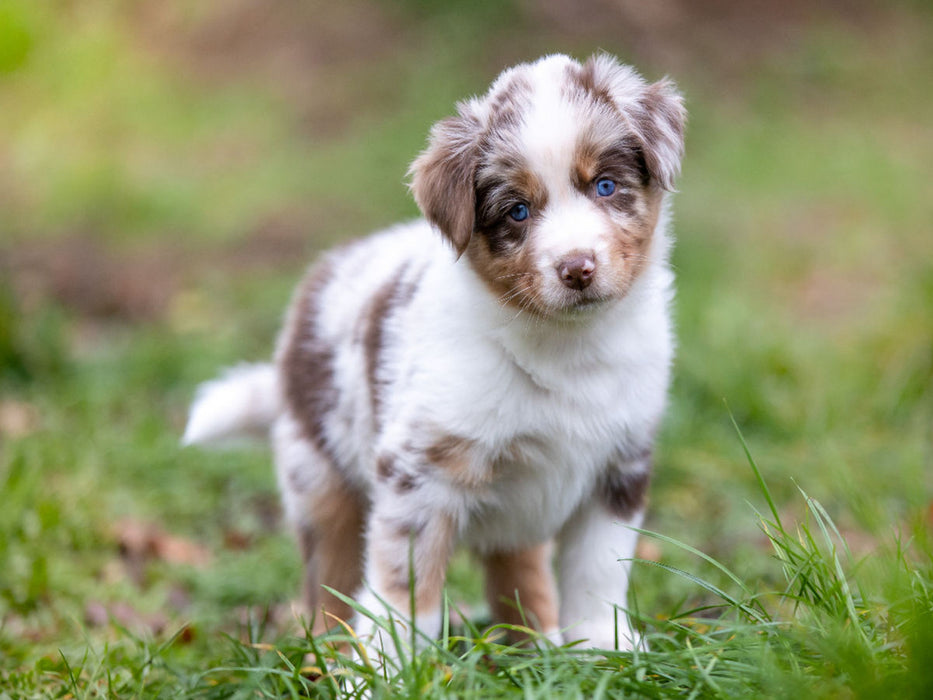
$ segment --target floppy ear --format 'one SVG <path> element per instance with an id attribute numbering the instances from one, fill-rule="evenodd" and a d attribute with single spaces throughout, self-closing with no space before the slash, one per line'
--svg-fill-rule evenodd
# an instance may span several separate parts
<path id="1" fill-rule="evenodd" d="M 674 181 L 679 172 L 684 149 L 684 136 L 686 113 L 682 98 L 671 81 L 666 79 L 647 86 L 630 107 L 633 125 L 643 145 L 645 160 L 649 173 L 664 190 L 674 190 Z"/>
<path id="2" fill-rule="evenodd" d="M 465 250 L 473 233 L 475 216 L 475 197 L 474 176 L 478 161 L 478 141 L 480 126 L 477 118 L 462 114 L 445 119 L 432 126 L 428 147 L 410 166 L 411 187 L 415 200 L 425 216 L 453 245 L 459 257 Z"/>
<path id="3" fill-rule="evenodd" d="M 581 72 L 584 81 L 594 93 L 607 95 L 628 119 L 630 125 L 641 144 L 649 176 L 662 188 L 672 191 L 683 153 L 686 115 L 682 99 L 673 83 L 666 79 L 648 86 L 630 66 L 623 65 L 607 54 L 596 54 L 587 61 Z"/>

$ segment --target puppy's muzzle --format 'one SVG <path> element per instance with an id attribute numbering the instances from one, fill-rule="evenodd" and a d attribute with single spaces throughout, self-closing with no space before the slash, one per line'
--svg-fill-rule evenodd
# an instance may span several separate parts
<path id="1" fill-rule="evenodd" d="M 568 288 L 581 291 L 587 288 L 591 284 L 597 269 L 594 253 L 588 252 L 584 253 L 573 253 L 560 260 L 555 266 L 561 282 Z"/>

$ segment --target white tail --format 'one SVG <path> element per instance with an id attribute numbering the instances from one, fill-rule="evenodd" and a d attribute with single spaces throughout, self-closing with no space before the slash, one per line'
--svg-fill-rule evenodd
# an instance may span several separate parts
<path id="1" fill-rule="evenodd" d="M 258 437 L 267 437 L 269 429 L 281 410 L 281 402 L 276 369 L 272 364 L 253 364 L 234 367 L 219 378 L 202 384 L 198 389 L 182 440 L 183 445 L 200 444 L 218 444 L 241 438 Z"/>

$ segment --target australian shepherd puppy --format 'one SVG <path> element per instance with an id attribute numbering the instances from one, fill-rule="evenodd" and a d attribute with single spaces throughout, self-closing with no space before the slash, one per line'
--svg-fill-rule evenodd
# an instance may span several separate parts
<path id="1" fill-rule="evenodd" d="M 458 543 L 472 549 L 485 569 L 487 598 L 497 621 L 532 626 L 556 640 L 580 640 L 595 648 L 631 647 L 638 641 L 624 613 L 630 565 L 645 505 L 653 442 L 665 405 L 673 347 L 670 315 L 673 277 L 668 265 L 667 193 L 672 190 L 682 156 L 685 113 L 680 96 L 667 80 L 649 85 L 632 69 L 603 54 L 583 63 L 558 54 L 504 71 L 485 95 L 459 104 L 457 114 L 434 125 L 427 148 L 411 165 L 411 190 L 426 219 L 397 226 L 328 254 L 312 268 L 296 293 L 272 364 L 242 367 L 203 387 L 191 411 L 185 442 L 204 443 L 257 429 L 270 430 L 285 513 L 296 532 L 304 565 L 304 599 L 319 631 L 353 612 L 321 586 L 345 593 L 379 615 L 407 616 L 414 594 L 417 628 L 429 635 L 438 633 L 446 566 Z M 366 618 L 355 629 L 379 646 L 379 630 Z"/>

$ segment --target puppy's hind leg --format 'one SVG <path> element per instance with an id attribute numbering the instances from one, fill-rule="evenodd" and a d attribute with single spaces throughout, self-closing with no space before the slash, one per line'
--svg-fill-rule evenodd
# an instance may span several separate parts
<path id="1" fill-rule="evenodd" d="M 295 531 L 304 568 L 302 602 L 312 624 L 312 634 L 320 634 L 337 624 L 335 617 L 348 622 L 354 613 L 350 607 L 322 587 L 326 586 L 348 596 L 353 596 L 362 584 L 364 533 L 367 506 L 365 497 L 350 485 L 328 457 L 307 440 L 288 416 L 283 416 L 276 425 L 273 434 L 277 471 L 286 517 Z"/>
<path id="2" fill-rule="evenodd" d="M 558 623 L 557 592 L 551 565 L 551 543 L 544 543 L 527 549 L 491 552 L 481 555 L 486 572 L 486 594 L 493 616 L 493 622 L 519 626 L 528 626 L 542 633 L 556 643 L 562 643 Z M 510 637 L 521 637 L 521 634 L 512 633 Z"/>

